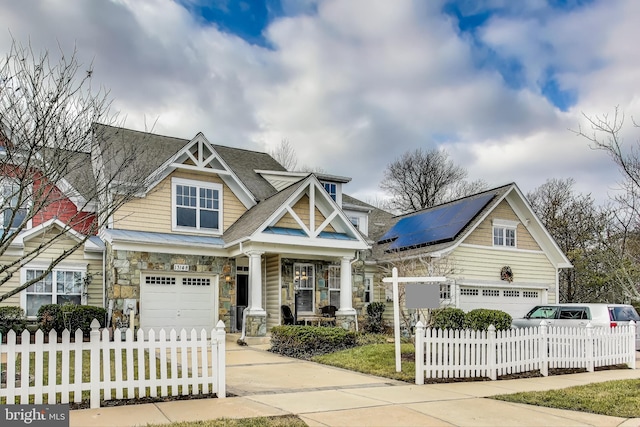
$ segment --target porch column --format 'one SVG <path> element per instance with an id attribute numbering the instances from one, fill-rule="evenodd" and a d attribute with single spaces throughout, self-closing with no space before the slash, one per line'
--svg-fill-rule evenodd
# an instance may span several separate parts
<path id="1" fill-rule="evenodd" d="M 266 334 L 266 312 L 262 306 L 262 270 L 261 257 L 264 252 L 250 251 L 247 254 L 249 258 L 249 291 L 248 306 L 245 310 L 246 316 L 246 322 L 244 326 L 246 337 L 264 337 Z"/>
<path id="2" fill-rule="evenodd" d="M 340 307 L 336 314 L 344 316 L 355 316 L 356 312 L 353 306 L 352 276 L 351 269 L 351 257 L 344 257 L 341 259 L 340 278 Z"/>
<path id="3" fill-rule="evenodd" d="M 247 253 L 249 260 L 249 300 L 248 315 L 266 315 L 265 311 L 262 307 L 262 272 L 261 257 L 263 252 L 252 251 Z"/>

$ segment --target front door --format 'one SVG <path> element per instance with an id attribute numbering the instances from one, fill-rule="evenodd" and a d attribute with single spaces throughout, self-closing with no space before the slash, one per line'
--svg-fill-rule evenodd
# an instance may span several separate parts
<path id="1" fill-rule="evenodd" d="M 237 285 L 236 304 L 237 308 L 236 315 L 236 330 L 242 330 L 242 322 L 243 318 L 242 314 L 242 310 L 248 306 L 249 298 L 249 282 L 247 274 L 237 274 Z"/>

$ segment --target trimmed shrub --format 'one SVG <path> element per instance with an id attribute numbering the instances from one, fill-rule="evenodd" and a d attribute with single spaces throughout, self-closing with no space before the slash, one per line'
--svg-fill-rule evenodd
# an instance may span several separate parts
<path id="1" fill-rule="evenodd" d="M 458 308 L 448 307 L 444 308 L 433 309 L 428 326 L 432 328 L 441 329 L 461 329 L 464 327 L 465 315 L 464 311 Z"/>
<path id="2" fill-rule="evenodd" d="M 63 323 L 65 328 L 69 329 L 72 334 L 78 329 L 82 329 L 84 336 L 89 336 L 91 329 L 90 325 L 94 318 L 99 321 L 101 328 L 105 327 L 107 313 L 105 309 L 100 307 L 70 304 L 66 304 L 62 306 Z"/>
<path id="3" fill-rule="evenodd" d="M 366 308 L 366 318 L 364 324 L 364 331 L 368 333 L 380 334 L 386 332 L 388 328 L 383 318 L 383 315 L 386 307 L 383 302 L 371 302 Z"/>
<path id="4" fill-rule="evenodd" d="M 37 320 L 39 327 L 45 334 L 51 331 L 52 329 L 58 332 L 64 330 L 64 325 L 62 319 L 61 305 L 55 304 L 45 304 L 40 307 L 37 314 Z"/>
<path id="5" fill-rule="evenodd" d="M 38 311 L 38 322 L 43 332 L 47 333 L 53 329 L 60 334 L 64 329 L 68 329 L 73 335 L 77 329 L 81 329 L 84 336 L 88 336 L 91 329 L 90 324 L 94 318 L 99 321 L 100 327 L 104 327 L 106 322 L 106 310 L 100 307 L 71 304 L 58 305 L 56 304 L 48 304 L 40 307 Z"/>
<path id="6" fill-rule="evenodd" d="M 510 328 L 512 323 L 512 317 L 507 313 L 499 310 L 481 309 L 474 309 L 465 314 L 464 325 L 465 329 L 480 330 L 487 330 L 490 325 L 493 324 L 497 330 L 505 330 Z"/>
<path id="7" fill-rule="evenodd" d="M 0 332 L 4 337 L 10 330 L 14 330 L 19 335 L 26 327 L 26 319 L 24 314 L 24 310 L 20 307 L 16 306 L 4 306 L 0 308 Z"/>
<path id="8" fill-rule="evenodd" d="M 270 351 L 276 353 L 287 356 L 303 359 L 308 359 L 314 356 L 333 352 L 357 346 L 356 345 L 356 332 L 348 331 L 340 327 L 295 326 L 287 325 L 285 326 L 276 326 L 271 329 L 271 347 Z"/>

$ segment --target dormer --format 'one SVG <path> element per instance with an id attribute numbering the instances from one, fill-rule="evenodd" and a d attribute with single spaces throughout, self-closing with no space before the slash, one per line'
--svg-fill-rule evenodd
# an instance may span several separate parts
<path id="1" fill-rule="evenodd" d="M 327 192 L 336 203 L 342 207 L 342 196 L 343 192 L 342 185 L 351 181 L 352 178 L 313 172 L 292 172 L 284 171 L 262 170 L 254 170 L 271 184 L 276 190 L 280 191 L 290 185 L 303 179 L 312 173 L 316 176 Z"/>

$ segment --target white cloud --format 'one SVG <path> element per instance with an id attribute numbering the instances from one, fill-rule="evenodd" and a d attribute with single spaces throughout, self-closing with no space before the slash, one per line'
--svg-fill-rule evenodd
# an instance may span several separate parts
<path id="1" fill-rule="evenodd" d="M 68 50 L 75 42 L 84 61 L 94 63 L 96 81 L 111 89 L 115 107 L 128 117 L 126 125 L 141 129 L 157 120 L 155 132 L 189 138 L 201 131 L 214 143 L 268 151 L 286 137 L 300 156 L 298 164 L 320 167 L 331 173 L 353 177 L 346 191 L 372 198 L 386 164 L 409 149 L 444 146 L 474 179 L 482 178 L 495 185 L 515 181 L 526 192 L 554 177 L 575 177 L 578 188 L 603 194 L 618 178 L 616 168 L 602 153 L 589 150 L 587 142 L 575 137 L 568 129 L 578 127 L 582 110 L 589 114 L 605 112 L 618 104 L 630 113 L 638 112 L 640 98 L 634 86 L 640 67 L 632 40 L 638 39 L 638 3 L 633 0 L 598 1 L 581 11 L 554 14 L 543 2 L 519 4 L 517 13 L 488 20 L 478 37 L 502 56 L 517 58 L 522 64 L 526 83 L 519 89 L 511 88 L 497 71 L 478 61 L 484 56 L 469 36 L 460 33 L 453 18 L 441 13 L 441 2 L 379 1 L 327 1 L 283 2 L 283 9 L 292 15 L 275 20 L 264 33 L 274 49 L 255 46 L 192 17 L 182 6 L 167 0 L 101 2 L 63 1 L 18 2 L 1 0 L 0 28 L 8 28 L 19 41 L 30 38 L 34 48 L 55 51 L 57 41 Z M 540 94 L 539 79 L 550 66 L 557 70 L 560 87 L 577 92 L 577 104 L 563 114 Z M 7 49 L 9 37 L 2 37 L 0 48 Z"/>

